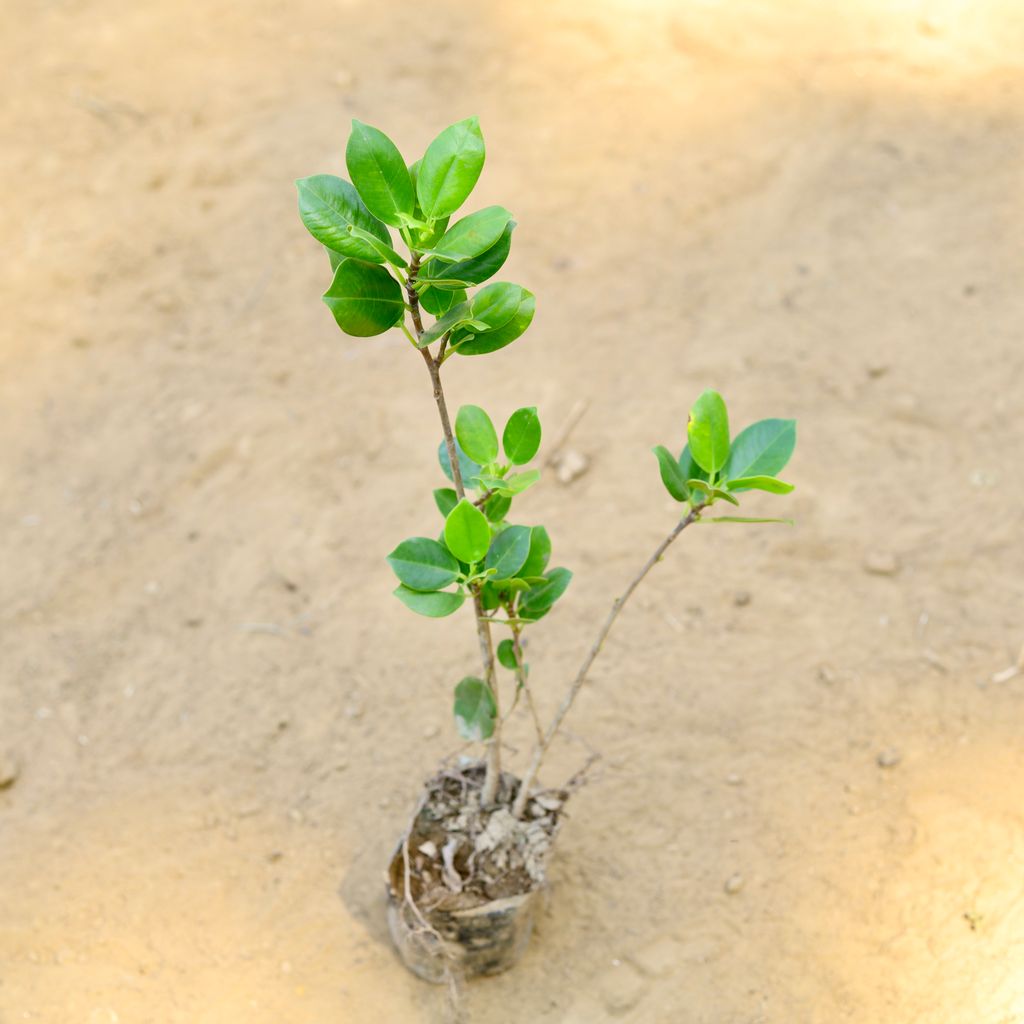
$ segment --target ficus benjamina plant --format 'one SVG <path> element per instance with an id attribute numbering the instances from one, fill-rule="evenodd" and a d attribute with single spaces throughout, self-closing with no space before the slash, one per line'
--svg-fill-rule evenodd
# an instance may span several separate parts
<path id="1" fill-rule="evenodd" d="M 794 488 L 777 477 L 794 451 L 796 432 L 793 419 L 762 419 L 731 437 L 726 403 L 716 391 L 704 391 L 690 409 L 682 451 L 658 445 L 653 450 L 664 487 L 681 508 L 675 525 L 614 604 L 549 725 L 541 726 L 524 655 L 526 632 L 552 610 L 569 586 L 573 574 L 565 567 L 551 567 L 552 543 L 546 527 L 513 522 L 512 503 L 540 480 L 538 468 L 528 468 L 539 452 L 542 434 L 536 407 L 524 406 L 511 413 L 500 434 L 489 414 L 477 404 L 462 405 L 451 422 L 441 372 L 452 356 L 484 356 L 506 348 L 527 332 L 535 312 L 535 295 L 517 283 L 491 280 L 508 258 L 515 221 L 506 208 L 493 205 L 456 217 L 478 181 L 485 162 L 485 146 L 477 117 L 447 127 L 429 144 L 422 158 L 410 164 L 381 130 L 354 120 L 344 156 L 351 181 L 326 173 L 297 181 L 300 217 L 311 234 L 326 250 L 334 277 L 322 298 L 344 333 L 367 338 L 396 328 L 425 364 L 441 426 L 439 465 L 450 484 L 432 492 L 442 526 L 424 524 L 424 535 L 401 540 L 386 558 L 399 583 L 393 594 L 414 613 L 439 619 L 470 607 L 482 658 L 480 674 L 465 677 L 454 686 L 454 724 L 465 739 L 486 744 L 483 806 L 494 804 L 501 774 L 501 727 L 510 710 L 523 696 L 536 728 L 535 747 L 511 810 L 519 817 L 544 757 L 576 697 L 613 624 L 631 594 L 680 533 L 694 523 L 781 523 L 787 519 L 708 514 L 720 502 L 734 507 L 753 490 L 782 496 Z M 502 690 L 514 693 L 510 709 L 502 715 Z M 512 676 L 504 685 L 499 668 Z"/>

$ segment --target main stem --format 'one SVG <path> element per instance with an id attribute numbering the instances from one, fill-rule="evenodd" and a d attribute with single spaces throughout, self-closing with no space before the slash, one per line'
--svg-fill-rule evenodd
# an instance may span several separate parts
<path id="1" fill-rule="evenodd" d="M 496 677 L 494 651 L 489 619 L 485 615 L 479 591 L 473 589 L 473 604 L 479 645 L 486 683 L 492 694 L 495 706 L 495 719 L 494 730 L 486 745 L 486 768 L 481 800 L 484 807 L 494 804 L 496 799 L 501 775 L 500 743 L 501 729 L 499 698 Z M 436 359 L 426 347 L 420 349 L 430 375 L 434 397 L 441 423 L 456 493 L 460 500 L 465 497 L 465 490 L 453 432 L 440 374 L 441 360 Z M 424 334 L 418 295 L 414 287 L 420 264 L 419 255 L 414 253 L 409 264 L 406 291 L 412 320 L 417 339 Z"/>
<path id="2" fill-rule="evenodd" d="M 659 545 L 620 597 L 616 599 L 594 643 L 587 654 L 546 733 L 535 749 L 529 769 L 523 779 L 513 806 L 513 815 L 518 818 L 523 814 L 530 791 L 545 756 L 563 721 L 573 704 L 614 623 L 633 592 L 681 532 L 699 517 L 700 507 L 691 510 Z"/>

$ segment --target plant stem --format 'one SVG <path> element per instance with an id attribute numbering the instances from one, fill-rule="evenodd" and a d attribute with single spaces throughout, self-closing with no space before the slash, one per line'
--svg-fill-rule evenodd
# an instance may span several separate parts
<path id="1" fill-rule="evenodd" d="M 701 506 L 692 509 L 674 528 L 660 544 L 622 594 L 614 603 L 594 643 L 588 652 L 545 735 L 535 748 L 531 764 L 523 779 L 513 807 L 513 815 L 518 818 L 522 816 L 533 784 L 544 758 L 564 719 L 576 698 L 614 623 L 633 592 L 681 532 L 699 518 Z"/>
<path id="2" fill-rule="evenodd" d="M 518 690 L 522 690 L 526 697 L 527 703 L 537 734 L 539 744 L 544 743 L 544 735 L 528 681 L 521 642 L 522 626 L 517 624 L 511 626 L 513 637 L 513 648 L 516 664 L 515 672 Z"/>
<path id="3" fill-rule="evenodd" d="M 420 349 L 429 372 L 433 388 L 433 394 L 440 418 L 457 496 L 461 501 L 465 496 L 465 488 L 440 373 L 441 358 L 434 359 L 428 347 Z M 499 697 L 496 681 L 494 650 L 489 620 L 485 614 L 478 591 L 473 589 L 474 613 L 486 684 L 490 688 L 497 710 Z M 500 716 L 496 713 L 494 730 L 486 745 L 486 770 L 481 799 L 484 807 L 495 803 L 501 775 L 500 754 L 501 726 Z M 421 338 L 424 330 L 420 313 L 419 298 L 414 288 L 420 264 L 419 255 L 413 252 L 405 286 L 416 339 Z M 442 340 L 441 353 L 445 346 Z"/>

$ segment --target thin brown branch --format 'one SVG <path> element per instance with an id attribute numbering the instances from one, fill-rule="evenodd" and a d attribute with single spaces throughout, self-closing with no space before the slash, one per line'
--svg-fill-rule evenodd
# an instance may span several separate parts
<path id="1" fill-rule="evenodd" d="M 586 679 L 592 665 L 598 656 L 611 629 L 623 608 L 639 584 L 661 559 L 667 549 L 680 534 L 699 517 L 701 506 L 693 509 L 682 519 L 659 545 L 619 598 L 614 603 L 595 641 L 586 656 L 541 742 L 536 746 L 530 766 L 524 777 L 513 808 L 513 815 L 520 818 L 525 808 L 530 790 L 545 756 L 563 721 L 574 702 Z"/>

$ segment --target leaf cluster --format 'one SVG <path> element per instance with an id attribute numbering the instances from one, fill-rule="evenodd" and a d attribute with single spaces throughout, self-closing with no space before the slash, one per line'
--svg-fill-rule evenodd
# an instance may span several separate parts
<path id="1" fill-rule="evenodd" d="M 725 401 L 717 391 L 707 390 L 699 397 L 690 410 L 687 425 L 687 441 L 678 457 L 662 444 L 652 449 L 658 461 L 662 483 L 672 498 L 698 512 L 722 500 L 738 507 L 740 493 L 756 490 L 782 495 L 792 491 L 795 486 L 779 479 L 777 475 L 787 464 L 794 450 L 796 441 L 796 422 L 789 419 L 764 419 L 751 424 L 730 440 L 729 418 Z M 725 516 L 714 519 L 723 522 L 790 522 L 784 519 Z"/>
<path id="2" fill-rule="evenodd" d="M 534 294 L 516 283 L 491 282 L 470 297 L 469 291 L 494 276 L 508 258 L 515 221 L 510 211 L 494 204 L 450 222 L 475 187 L 485 162 L 485 146 L 477 117 L 472 117 L 445 128 L 429 145 L 422 158 L 408 165 L 392 140 L 380 130 L 354 119 L 345 155 L 350 180 L 326 173 L 297 180 L 300 217 L 308 230 L 327 250 L 334 278 L 322 297 L 342 331 L 357 338 L 373 336 L 403 325 L 407 310 L 424 311 L 437 319 L 409 338 L 422 349 L 441 339 L 448 348 L 444 354 L 479 355 L 501 350 L 522 335 L 532 322 L 535 306 Z M 395 230 L 409 252 L 408 259 L 397 251 L 391 231 Z"/>

